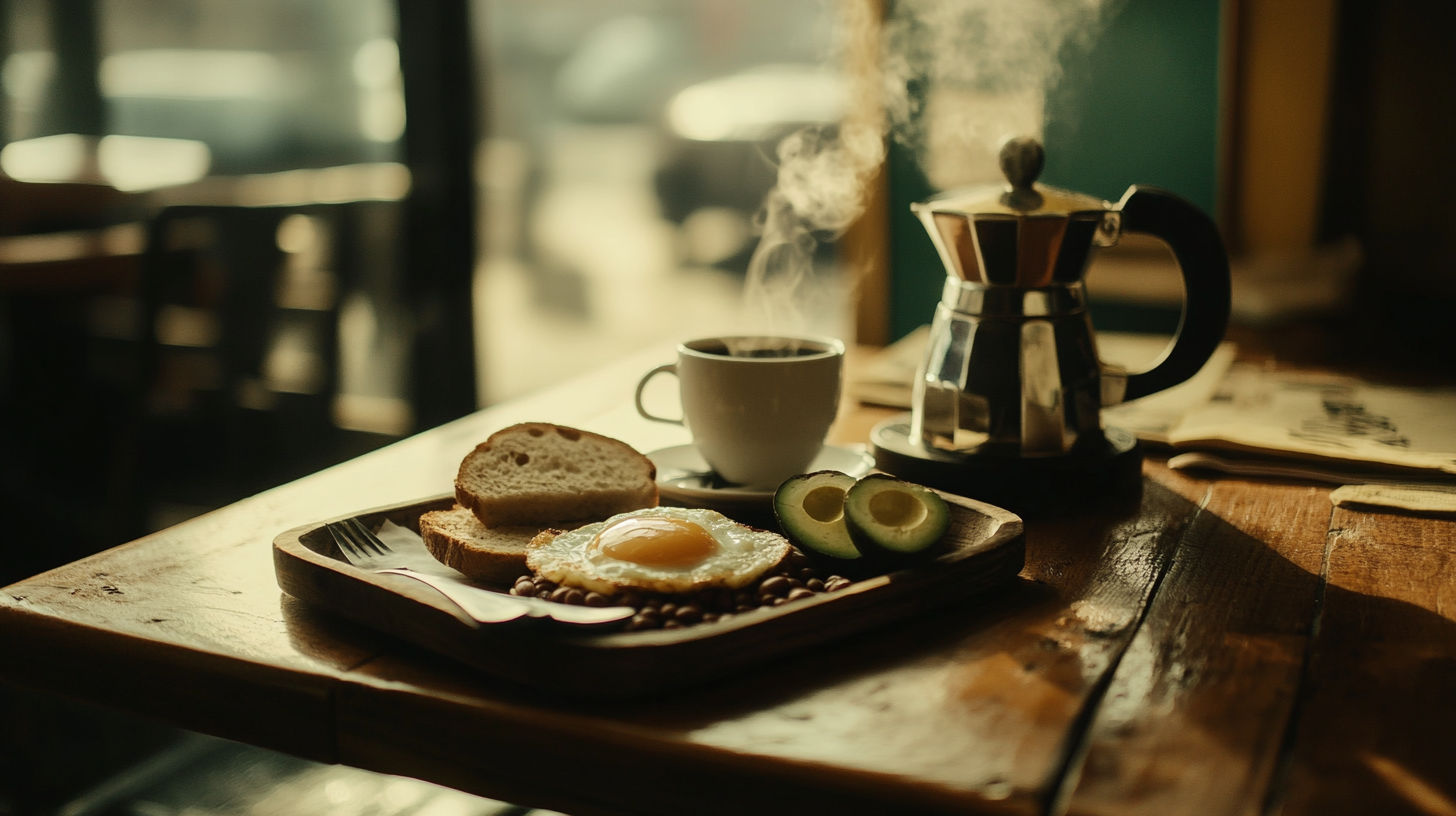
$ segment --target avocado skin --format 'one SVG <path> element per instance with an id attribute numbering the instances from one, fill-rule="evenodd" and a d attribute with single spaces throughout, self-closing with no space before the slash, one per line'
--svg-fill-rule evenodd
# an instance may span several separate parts
<path id="1" fill-rule="evenodd" d="M 943 540 L 949 527 L 950 511 L 941 498 L 928 488 L 901 480 L 887 474 L 865 475 L 846 496 L 844 519 L 852 541 L 864 556 L 888 567 L 895 567 L 912 564 L 931 559 L 944 550 Z M 874 488 L 885 482 L 903 486 L 906 491 L 921 497 L 928 497 L 931 512 L 940 515 L 940 522 L 927 529 L 924 540 L 918 549 L 906 550 L 891 549 L 881 544 L 870 526 L 875 523 L 867 507 L 860 507 L 876 492 Z"/>

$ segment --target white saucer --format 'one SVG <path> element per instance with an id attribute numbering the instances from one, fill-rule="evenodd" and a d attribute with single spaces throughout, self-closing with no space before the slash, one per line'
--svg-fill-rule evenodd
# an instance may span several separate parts
<path id="1" fill-rule="evenodd" d="M 657 467 L 657 483 L 662 499 L 690 506 L 711 508 L 771 503 L 775 490 L 722 484 L 692 444 L 662 448 L 647 454 Z M 806 471 L 837 470 L 856 478 L 868 473 L 876 465 L 873 456 L 866 451 L 825 445 Z"/>

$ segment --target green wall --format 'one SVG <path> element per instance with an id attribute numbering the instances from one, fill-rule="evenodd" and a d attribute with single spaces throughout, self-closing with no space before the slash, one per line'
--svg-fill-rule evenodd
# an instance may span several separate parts
<path id="1" fill-rule="evenodd" d="M 1090 51 L 1071 49 L 1063 56 L 1063 79 L 1048 96 L 1044 140 L 1048 157 L 1043 182 L 1116 201 L 1131 184 L 1159 185 L 1182 195 L 1212 214 L 1215 207 L 1218 111 L 1219 0 L 1121 0 Z M 935 194 L 905 148 L 892 143 L 888 159 L 890 185 L 892 278 L 890 311 L 892 340 L 931 320 L 946 274 L 923 228 L 909 211 L 909 204 Z"/>

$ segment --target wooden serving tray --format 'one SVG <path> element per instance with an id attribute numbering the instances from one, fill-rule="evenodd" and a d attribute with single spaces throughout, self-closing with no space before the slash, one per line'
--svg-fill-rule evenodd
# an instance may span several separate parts
<path id="1" fill-rule="evenodd" d="M 624 697 L 690 685 L 981 593 L 1014 578 L 1024 566 L 1025 548 L 1022 519 L 1004 509 L 942 492 L 952 511 L 949 551 L 921 565 L 857 581 L 848 588 L 779 606 L 759 609 L 721 622 L 670 630 L 592 633 L 516 624 L 475 626 L 434 590 L 411 579 L 359 570 L 341 559 L 324 521 L 280 533 L 274 540 L 275 573 L 281 589 L 288 594 L 495 675 L 535 687 L 591 697 Z M 448 495 L 354 514 L 373 526 L 385 518 L 416 531 L 422 513 L 453 506 L 453 496 Z M 504 593 L 508 586 L 487 587 Z"/>

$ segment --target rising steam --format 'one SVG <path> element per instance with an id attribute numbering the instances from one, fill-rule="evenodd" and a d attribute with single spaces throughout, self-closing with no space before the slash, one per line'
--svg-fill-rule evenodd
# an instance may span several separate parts
<path id="1" fill-rule="evenodd" d="M 756 329 L 767 334 L 790 334 L 803 330 L 805 311 L 815 305 L 806 301 L 812 291 L 813 258 L 821 240 L 836 240 L 863 212 L 865 189 L 883 161 L 885 127 L 880 98 L 881 80 L 877 65 L 879 34 L 878 10 L 876 0 L 845 0 L 837 36 L 837 56 L 848 83 L 850 106 L 838 126 L 805 128 L 784 139 L 778 147 L 778 180 L 759 213 L 761 237 L 748 269 L 744 296 Z"/>
<path id="2" fill-rule="evenodd" d="M 996 180 L 996 150 L 1007 135 L 1041 135 L 1045 92 L 1060 79 L 1059 54 L 1065 45 L 1090 45 L 1104 13 L 1104 0 L 893 0 L 890 16 L 881 20 L 878 0 L 844 0 L 835 56 L 849 83 L 850 109 L 838 127 L 804 129 L 786 138 L 778 147 L 778 181 L 760 212 L 761 239 L 749 266 L 744 295 L 757 332 L 787 334 L 803 330 L 814 271 L 813 258 L 821 240 L 836 240 L 863 212 L 867 186 L 882 164 L 886 136 L 911 149 L 934 186 L 942 188 Z"/>
<path id="3" fill-rule="evenodd" d="M 1102 0 L 899 0 L 884 25 L 882 59 L 885 89 L 884 103 L 891 136 L 914 153 L 932 185 L 941 188 L 1000 181 L 995 157 L 1000 144 L 1011 135 L 1042 136 L 1045 94 L 1061 80 L 1060 54 L 1067 45 L 1087 47 L 1095 37 L 1108 4 Z"/>

